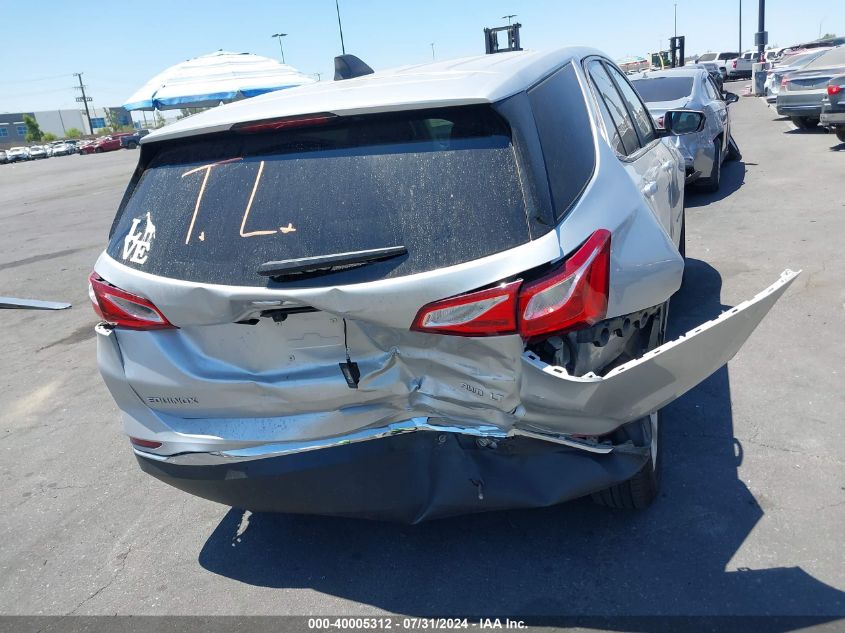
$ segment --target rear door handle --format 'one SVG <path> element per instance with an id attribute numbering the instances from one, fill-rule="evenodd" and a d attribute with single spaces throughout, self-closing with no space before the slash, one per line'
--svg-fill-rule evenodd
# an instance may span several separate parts
<path id="1" fill-rule="evenodd" d="M 641 190 L 643 194 L 650 197 L 654 196 L 657 192 L 658 188 L 656 182 L 648 182 Z"/>

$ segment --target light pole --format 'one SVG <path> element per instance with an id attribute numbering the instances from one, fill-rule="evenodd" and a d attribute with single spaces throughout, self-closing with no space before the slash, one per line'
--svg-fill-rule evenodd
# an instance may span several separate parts
<path id="1" fill-rule="evenodd" d="M 285 64 L 285 60 L 282 41 L 283 36 L 284 37 L 288 35 L 285 33 L 276 33 L 270 37 L 277 38 L 280 48 L 282 63 Z"/>
<path id="2" fill-rule="evenodd" d="M 435 61 L 435 44 L 432 42 L 430 45 L 432 53 L 432 60 Z"/>
<path id="3" fill-rule="evenodd" d="M 345 54 L 345 48 L 343 36 L 342 26 L 339 8 L 338 0 L 336 0 L 336 9 L 340 36 L 342 49 L 342 54 L 346 55 Z"/>
<path id="4" fill-rule="evenodd" d="M 507 19 L 508 21 L 508 26 L 512 25 L 511 24 L 511 21 L 513 17 L 517 17 L 517 14 L 511 14 L 503 16 L 502 15 L 502 19 Z"/>
<path id="5" fill-rule="evenodd" d="M 738 55 L 742 56 L 742 34 L 741 36 L 742 28 L 742 0 L 739 0 L 739 36 L 738 51 Z"/>
<path id="6" fill-rule="evenodd" d="M 674 3 L 674 35 L 677 39 L 677 3 Z"/>

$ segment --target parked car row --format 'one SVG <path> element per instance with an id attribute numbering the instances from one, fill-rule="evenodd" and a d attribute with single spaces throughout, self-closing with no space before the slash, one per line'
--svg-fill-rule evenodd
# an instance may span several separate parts
<path id="1" fill-rule="evenodd" d="M 13 147 L 7 150 L 0 150 L 0 164 L 19 162 L 32 160 L 45 159 L 54 156 L 62 156 L 72 154 L 78 152 L 78 145 L 79 141 L 73 140 L 60 140 L 40 145 Z"/>
<path id="2" fill-rule="evenodd" d="M 132 133 L 119 133 L 93 139 L 77 140 L 58 140 L 47 144 L 24 147 L 14 147 L 8 150 L 0 150 L 0 164 L 48 158 L 54 156 L 63 156 L 78 153 L 83 155 L 117 150 L 122 148 L 135 149 L 139 146 L 141 138 L 150 133 L 148 129 L 142 129 Z"/>
<path id="3" fill-rule="evenodd" d="M 705 68 L 644 74 L 633 82 L 597 49 L 569 48 L 487 55 L 374 73 L 265 95 L 186 118 L 155 132 L 117 210 L 107 244 L 90 275 L 89 295 L 101 323 L 96 327 L 100 373 L 120 409 L 130 445 L 143 471 L 192 494 L 253 511 L 329 514 L 411 522 L 470 512 L 545 506 L 587 495 L 608 506 L 643 509 L 656 497 L 662 453 L 660 409 L 727 363 L 797 275 L 789 271 L 759 295 L 668 343 L 669 300 L 682 284 L 685 262 L 685 181 L 697 173 L 712 186 L 730 146 L 729 94 L 718 93 Z"/>

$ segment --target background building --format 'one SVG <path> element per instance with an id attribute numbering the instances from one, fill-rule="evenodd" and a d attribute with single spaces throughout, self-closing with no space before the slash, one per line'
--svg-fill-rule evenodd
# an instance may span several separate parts
<path id="1" fill-rule="evenodd" d="M 72 109 L 31 112 L 5 113 L 0 113 L 0 149 L 6 149 L 10 147 L 26 145 L 26 127 L 24 123 L 24 115 L 34 116 L 42 132 L 55 134 L 58 138 L 64 138 L 68 130 L 75 128 L 81 131 L 85 136 L 95 133 L 110 125 L 110 113 L 119 126 L 134 126 L 130 112 L 121 107 L 90 107 L 91 120 L 94 130 L 89 129 L 85 111 Z"/>

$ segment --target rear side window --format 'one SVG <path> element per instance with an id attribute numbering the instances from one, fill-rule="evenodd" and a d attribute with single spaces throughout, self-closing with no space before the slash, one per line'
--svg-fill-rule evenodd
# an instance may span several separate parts
<path id="1" fill-rule="evenodd" d="M 560 219 L 578 197 L 592 175 L 595 163 L 595 153 L 593 131 L 581 88 L 574 68 L 570 64 L 539 83 L 528 92 L 545 162 L 556 218 Z"/>
<path id="2" fill-rule="evenodd" d="M 733 59 L 739 57 L 739 53 L 720 53 L 718 57 L 719 60 L 726 60 Z"/>
<path id="3" fill-rule="evenodd" d="M 643 100 L 649 103 L 668 101 L 673 101 L 689 97 L 692 93 L 693 83 L 693 77 L 655 77 L 657 78 L 640 79 L 631 81 L 634 87 Z"/>
<path id="4" fill-rule="evenodd" d="M 640 149 L 639 141 L 630 115 L 617 89 L 607 73 L 603 64 L 596 60 L 589 63 L 588 70 L 599 96 L 611 117 L 614 126 L 620 140 L 624 155 L 631 155 Z M 609 130 L 612 136 L 614 131 Z"/>
<path id="5" fill-rule="evenodd" d="M 193 139 L 161 146 L 127 199 L 116 221 L 107 253 L 117 261 L 152 274 L 193 281 L 235 285 L 262 286 L 275 284 L 255 272 L 261 263 L 404 245 L 409 254 L 352 271 L 335 272 L 304 285 L 329 285 L 418 273 L 487 256 L 529 241 L 525 202 L 508 124 L 487 105 L 455 108 L 341 118 L 319 125 L 259 134 L 237 134 Z"/>
<path id="6" fill-rule="evenodd" d="M 607 66 L 608 70 L 615 81 L 633 117 L 634 123 L 640 138 L 641 145 L 645 146 L 652 142 L 656 137 L 652 122 L 651 117 L 645 105 L 630 84 L 624 75 L 614 67 L 608 64 Z"/>

